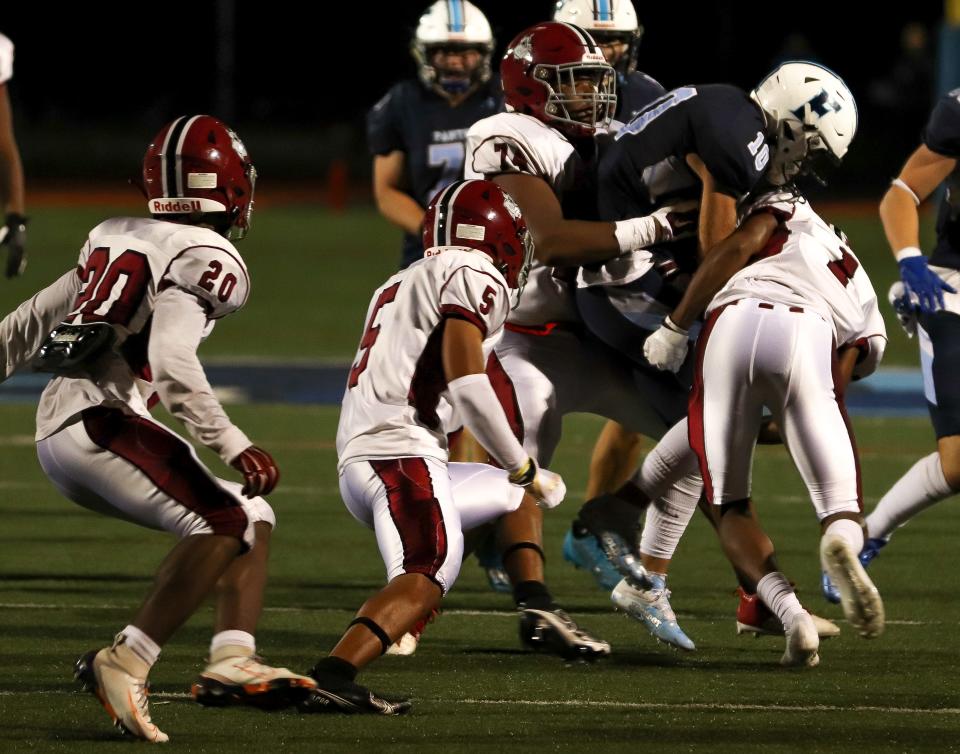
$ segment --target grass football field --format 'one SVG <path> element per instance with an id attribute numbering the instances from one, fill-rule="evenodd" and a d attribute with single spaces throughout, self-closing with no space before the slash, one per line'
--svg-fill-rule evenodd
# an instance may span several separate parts
<path id="1" fill-rule="evenodd" d="M 873 641 L 862 640 L 841 620 L 842 635 L 821 645 L 821 667 L 803 672 L 779 668 L 783 639 L 738 637 L 735 633 L 735 581 L 705 520 L 696 516 L 678 551 L 671 574 L 674 608 L 698 652 L 683 655 L 656 644 L 640 625 L 612 611 L 606 594 L 560 558 L 560 542 L 584 490 L 587 460 L 601 422 L 593 417 L 569 416 L 554 468 L 564 474 L 571 492 L 569 503 L 546 517 L 547 578 L 558 600 L 578 621 L 613 644 L 613 656 L 594 665 L 572 664 L 521 650 L 511 599 L 488 591 L 481 571 L 471 559 L 413 658 L 384 657 L 360 677 L 378 691 L 413 696 L 414 712 L 399 719 L 200 709 L 188 697 L 189 682 L 203 666 L 213 614 L 209 608 L 200 611 L 166 648 L 152 675 L 152 716 L 178 750 L 204 752 L 275 749 L 294 751 L 637 751 L 960 751 L 960 685 L 957 681 L 957 536 L 960 514 L 955 501 L 939 505 L 902 530 L 870 569 L 887 604 L 887 633 Z M 152 572 L 172 543 L 168 536 L 95 515 L 60 498 L 37 466 L 32 440 L 34 405 L 0 403 L 0 751 L 101 751 L 132 745 L 118 736 L 93 698 L 76 690 L 71 678 L 73 660 L 84 651 L 104 644 L 126 623 L 148 587 Z M 271 499 L 279 518 L 259 647 L 270 662 L 304 670 L 331 647 L 361 602 L 383 582 L 383 569 L 372 535 L 353 521 L 338 498 L 333 442 L 336 406 L 230 405 L 234 420 L 276 456 L 285 476 Z M 254 278 L 252 302 L 240 314 L 221 323 L 201 354 L 207 358 L 347 361 L 353 353 L 370 291 L 389 273 L 396 255 L 396 236 L 367 210 L 336 217 L 303 208 L 264 207 L 243 250 Z M 782 569 L 796 581 L 802 602 L 816 613 L 839 620 L 842 613 L 818 596 L 817 522 L 797 474 L 782 448 L 759 448 L 755 468 L 755 497 L 761 518 L 778 546 Z M 0 285 L 0 309 L 3 313 L 72 264 L 87 229 L 110 210 L 36 210 L 31 230 L 29 278 Z M 868 510 L 902 472 L 934 446 L 926 419 L 856 418 L 861 457 Z M 872 218 L 851 217 L 844 223 L 882 298 L 893 273 Z M 913 365 L 915 347 L 891 324 L 890 362 Z M 211 468 L 226 474 L 218 460 L 203 452 Z"/>

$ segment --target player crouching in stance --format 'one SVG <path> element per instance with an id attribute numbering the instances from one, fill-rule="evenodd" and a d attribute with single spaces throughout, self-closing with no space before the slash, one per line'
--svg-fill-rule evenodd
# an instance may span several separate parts
<path id="1" fill-rule="evenodd" d="M 517 441 L 484 368 L 509 312 L 513 295 L 519 299 L 534 251 L 518 206 L 496 184 L 484 180 L 459 181 L 442 190 L 428 206 L 424 223 L 424 258 L 388 279 L 372 296 L 366 327 L 344 395 L 337 437 L 341 494 L 352 515 L 375 532 L 390 583 L 365 602 L 329 656 L 319 661 L 309 673 L 318 683 L 302 710 L 402 714 L 411 703 L 386 699 L 353 682 L 358 670 L 386 651 L 398 639 L 435 610 L 458 576 L 463 552 L 463 532 L 519 508 L 525 493 L 548 509 L 560 503 L 566 491 L 560 476 L 538 467 Z M 503 469 L 476 463 L 448 463 L 447 433 L 452 430 L 453 411 Z"/>
<path id="2" fill-rule="evenodd" d="M 228 238 L 243 237 L 249 225 L 256 171 L 236 134 L 211 116 L 181 117 L 163 128 L 147 149 L 142 174 L 151 218 L 113 218 L 91 230 L 76 266 L 0 322 L 0 359 L 4 379 L 39 351 L 38 366 L 56 374 L 43 392 L 37 414 L 37 449 L 41 466 L 53 484 L 69 499 L 96 511 L 176 534 L 181 539 L 158 569 L 153 588 L 131 623 L 121 631 L 111 647 L 87 653 L 77 663 L 77 675 L 87 690 L 93 692 L 121 730 L 154 743 L 169 739 L 151 720 L 147 697 L 147 677 L 164 644 L 215 588 L 219 597 L 209 663 L 193 688 L 198 701 L 208 704 L 246 703 L 267 708 L 287 706 L 299 700 L 315 685 L 310 679 L 257 661 L 253 634 L 261 611 L 273 511 L 261 496 L 274 489 L 280 474 L 272 458 L 229 420 L 207 382 L 195 350 L 217 321 L 244 305 L 250 288 L 245 264 Z M 156 397 L 196 438 L 245 476 L 244 486 L 217 478 L 199 461 L 191 445 L 151 418 L 148 407 Z"/>
<path id="3" fill-rule="evenodd" d="M 885 614 L 879 594 L 856 557 L 863 543 L 862 501 L 857 450 L 843 401 L 844 371 L 859 378 L 874 370 L 885 345 L 885 331 L 871 283 L 842 235 L 818 216 L 791 182 L 819 156 L 844 157 L 857 125 L 853 96 L 838 77 L 814 65 L 794 64 L 777 69 L 752 95 L 781 129 L 767 179 L 780 189 L 748 200 L 738 230 L 718 246 L 697 270 L 680 304 L 645 344 L 644 353 L 655 367 L 673 370 L 680 366 L 687 349 L 687 329 L 702 310 L 707 318 L 698 340 L 694 384 L 689 403 L 689 443 L 697 454 L 707 497 L 720 511 L 718 530 L 725 552 L 737 569 L 755 583 L 758 596 L 781 619 L 786 635 L 785 665 L 814 666 L 819 662 L 817 629 L 784 575 L 777 568 L 772 545 L 755 516 L 750 496 L 753 449 L 767 406 L 806 485 L 821 525 L 820 555 L 823 566 L 839 586 L 847 619 L 867 639 L 882 633 Z"/>

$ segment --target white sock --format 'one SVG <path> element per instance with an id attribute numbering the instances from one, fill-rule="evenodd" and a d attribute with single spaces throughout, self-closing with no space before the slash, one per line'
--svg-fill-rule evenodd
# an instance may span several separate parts
<path id="1" fill-rule="evenodd" d="M 830 536 L 838 536 L 848 542 L 853 552 L 858 554 L 863 547 L 864 541 L 863 531 L 859 522 L 849 519 L 838 519 L 829 524 L 823 533 L 823 537 Z"/>
<path id="2" fill-rule="evenodd" d="M 895 529 L 905 524 L 913 517 L 925 509 L 954 494 L 944 476 L 938 453 L 934 452 L 915 463 L 894 485 L 883 497 L 866 519 L 868 535 L 873 538 L 889 539 Z"/>
<path id="3" fill-rule="evenodd" d="M 641 537 L 640 550 L 642 554 L 664 559 L 672 559 L 680 539 L 689 523 L 698 503 L 702 489 L 702 483 L 699 474 L 691 474 L 674 483 L 662 497 L 653 501 L 648 507 Z"/>
<path id="4" fill-rule="evenodd" d="M 789 629 L 797 617 L 805 612 L 787 578 L 780 572 L 773 572 L 764 576 L 757 584 L 757 594 L 763 602 L 778 617 L 785 628 Z"/>
<path id="5" fill-rule="evenodd" d="M 210 657 L 211 665 L 229 657 L 240 656 L 248 657 L 255 654 L 256 650 L 255 637 L 248 632 L 237 630 L 225 630 L 217 633 L 212 637 L 210 648 Z"/>
<path id="6" fill-rule="evenodd" d="M 124 638 L 123 643 L 151 668 L 157 661 L 161 652 L 161 647 L 150 637 L 140 629 L 132 625 L 128 625 L 120 632 Z"/>

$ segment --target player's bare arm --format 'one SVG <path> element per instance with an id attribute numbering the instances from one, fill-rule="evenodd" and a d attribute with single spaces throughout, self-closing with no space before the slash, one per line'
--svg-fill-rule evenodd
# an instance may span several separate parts
<path id="1" fill-rule="evenodd" d="M 772 214 L 764 212 L 752 216 L 738 229 L 715 247 L 696 271 L 680 303 L 669 317 L 676 326 L 685 330 L 689 328 L 717 293 L 735 273 L 744 267 L 752 256 L 764 248 L 778 225 L 778 221 Z"/>
<path id="2" fill-rule="evenodd" d="M 905 247 L 919 247 L 919 224 L 918 207 L 956 167 L 958 160 L 935 153 L 922 144 L 908 159 L 897 178 L 891 185 L 881 201 L 879 212 L 886 236 L 894 254 Z"/>
<path id="3" fill-rule="evenodd" d="M 406 164 L 406 154 L 400 150 L 394 150 L 388 154 L 375 156 L 373 164 L 373 191 L 378 210 L 386 219 L 408 233 L 416 235 L 421 232 L 424 209 L 411 196 L 400 189 L 404 180 Z"/>
<path id="4" fill-rule="evenodd" d="M 956 167 L 956 159 L 935 153 L 925 145 L 921 145 L 908 159 L 898 178 L 894 180 L 880 203 L 880 217 L 892 252 L 899 266 L 908 308 L 914 306 L 926 313 L 932 312 L 944 305 L 943 291 L 955 292 L 953 288 L 942 280 L 929 266 L 919 247 L 919 206 Z"/>
<path id="5" fill-rule="evenodd" d="M 15 213 L 21 215 L 25 213 L 24 181 L 22 165 L 13 130 L 12 114 L 6 84 L 0 84 L 0 204 L 6 213 Z"/>
<path id="6" fill-rule="evenodd" d="M 548 265 L 575 265 L 603 261 L 619 255 L 621 250 L 616 237 L 614 223 L 570 220 L 564 218 L 560 203 L 550 186 L 540 178 L 531 175 L 510 173 L 496 176 L 493 180 L 511 195 L 520 207 L 535 244 L 535 257 L 541 262 Z"/>
<path id="7" fill-rule="evenodd" d="M 716 181 L 702 160 L 697 154 L 692 153 L 685 156 L 688 167 L 695 172 L 702 182 L 702 188 L 699 217 L 698 234 L 698 253 L 702 259 L 722 241 L 733 233 L 736 227 L 736 202 L 734 198 L 718 190 Z"/>

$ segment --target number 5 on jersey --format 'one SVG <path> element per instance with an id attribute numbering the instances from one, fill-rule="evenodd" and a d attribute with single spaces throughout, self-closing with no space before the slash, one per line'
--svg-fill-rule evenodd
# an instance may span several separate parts
<path id="1" fill-rule="evenodd" d="M 360 375 L 366 370 L 371 350 L 379 337 L 381 327 L 374 324 L 381 309 L 387 304 L 393 302 L 401 283 L 397 282 L 382 291 L 377 300 L 370 314 L 364 334 L 361 340 L 359 350 L 361 354 L 358 360 L 350 371 L 348 382 L 348 388 L 353 388 L 357 386 Z"/>

